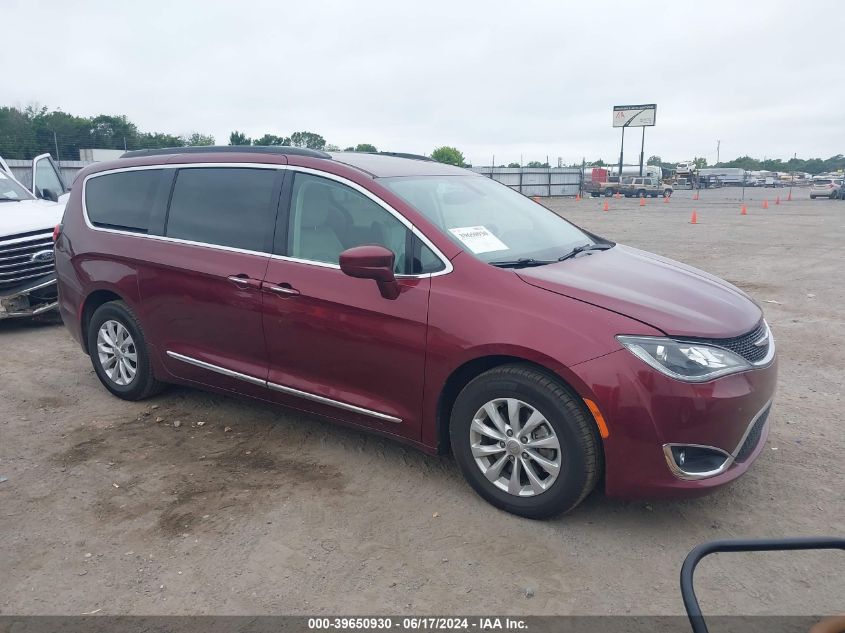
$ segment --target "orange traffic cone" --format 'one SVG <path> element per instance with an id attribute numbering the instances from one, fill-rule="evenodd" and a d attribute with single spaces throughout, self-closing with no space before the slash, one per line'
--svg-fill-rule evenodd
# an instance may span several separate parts
<path id="1" fill-rule="evenodd" d="M 603 211 L 607 212 L 608 210 L 609 212 L 609 204 L 608 200 L 605 200 L 603 208 Z"/>
<path id="2" fill-rule="evenodd" d="M 746 204 L 743 204 L 741 208 L 741 215 L 747 215 L 747 208 Z"/>
<path id="3" fill-rule="evenodd" d="M 764 209 L 768 209 L 769 207 L 768 201 L 766 198 L 763 202 L 762 208 Z"/>
<path id="4" fill-rule="evenodd" d="M 788 194 L 787 201 L 791 201 L 792 199 L 792 191 L 790 190 Z"/>
<path id="5" fill-rule="evenodd" d="M 664 195 L 663 198 L 663 202 L 664 204 L 668 204 L 669 202 L 669 196 Z"/>
<path id="6" fill-rule="evenodd" d="M 532 196 L 531 199 L 535 202 L 539 203 L 540 201 L 539 196 Z"/>
<path id="7" fill-rule="evenodd" d="M 775 204 L 777 205 L 780 205 L 780 199 L 778 195 L 776 198 Z"/>
<path id="8" fill-rule="evenodd" d="M 640 198 L 639 206 L 643 207 L 646 206 L 645 198 L 646 197 L 642 196 Z"/>
<path id="9" fill-rule="evenodd" d="M 618 199 L 621 198 L 621 193 L 618 191 L 616 191 L 614 195 L 614 197 Z"/>
<path id="10" fill-rule="evenodd" d="M 698 199 L 699 201 L 699 193 L 697 190 L 694 194 L 692 199 L 697 201 Z"/>
<path id="11" fill-rule="evenodd" d="M 697 218 L 697 214 L 695 209 L 693 209 L 690 221 L 691 224 L 696 224 L 698 223 Z"/>
<path id="12" fill-rule="evenodd" d="M 575 200 L 580 202 L 581 198 L 580 194 L 576 194 Z"/>

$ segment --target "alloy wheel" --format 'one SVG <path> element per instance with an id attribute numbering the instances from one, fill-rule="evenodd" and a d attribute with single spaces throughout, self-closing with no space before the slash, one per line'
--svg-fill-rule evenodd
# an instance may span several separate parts
<path id="1" fill-rule="evenodd" d="M 530 404 L 514 398 L 500 398 L 488 402 L 477 411 L 470 426 L 470 441 L 473 458 L 484 476 L 498 488 L 514 496 L 527 497 L 541 494 L 550 488 L 557 479 L 560 472 L 562 455 L 559 439 L 553 427 L 542 413 Z"/>
<path id="2" fill-rule="evenodd" d="M 129 385 L 134 379 L 138 370 L 137 351 L 133 338 L 127 328 L 121 323 L 115 320 L 107 320 L 99 328 L 97 338 L 97 351 L 100 364 L 107 377 L 117 385 L 124 386 Z"/>

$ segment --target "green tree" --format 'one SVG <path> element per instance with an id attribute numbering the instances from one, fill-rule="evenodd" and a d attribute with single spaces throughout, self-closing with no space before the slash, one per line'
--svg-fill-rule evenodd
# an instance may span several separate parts
<path id="1" fill-rule="evenodd" d="M 527 164 L 527 167 L 532 168 L 548 168 L 549 164 L 547 162 L 533 161 L 532 161 Z"/>
<path id="2" fill-rule="evenodd" d="M 177 147 L 185 146 L 186 140 L 182 137 L 164 133 L 141 133 L 138 137 L 137 144 L 137 148 L 154 148 Z"/>
<path id="3" fill-rule="evenodd" d="M 139 138 L 139 133 L 135 124 L 129 121 L 125 115 L 99 115 L 91 119 L 90 136 L 91 147 L 109 149 L 118 149 L 127 148 L 134 145 Z"/>
<path id="4" fill-rule="evenodd" d="M 11 159 L 30 159 L 39 153 L 39 144 L 36 138 L 31 119 L 25 112 L 11 107 L 1 107 L 0 112 L 0 156 Z"/>
<path id="5" fill-rule="evenodd" d="M 288 137 L 283 137 L 271 134 L 265 134 L 261 137 L 253 140 L 251 144 L 258 146 L 289 146 L 292 140 Z"/>
<path id="6" fill-rule="evenodd" d="M 337 152 L 341 151 L 340 147 L 334 144 L 327 144 L 325 148 L 324 147 L 325 151 L 330 152 Z"/>
<path id="7" fill-rule="evenodd" d="M 507 165 L 508 168 L 517 168 L 521 167 L 520 163 L 512 162 Z"/>
<path id="8" fill-rule="evenodd" d="M 663 162 L 660 156 L 655 155 L 651 156 L 650 156 L 646 162 L 647 165 L 654 166 L 660 166 L 664 163 Z"/>
<path id="9" fill-rule="evenodd" d="M 359 152 L 369 152 L 376 153 L 378 152 L 377 148 L 373 145 L 368 143 L 361 143 L 355 146 L 354 151 Z"/>
<path id="10" fill-rule="evenodd" d="M 290 139 L 292 147 L 301 147 L 318 150 L 323 150 L 326 145 L 326 141 L 321 135 L 306 131 L 292 133 Z"/>
<path id="11" fill-rule="evenodd" d="M 229 145 L 251 145 L 252 143 L 251 139 L 241 132 L 236 130 L 231 133 L 229 139 Z"/>
<path id="12" fill-rule="evenodd" d="M 351 146 L 347 147 L 342 151 L 347 152 L 351 152 L 355 151 L 355 147 Z"/>
<path id="13" fill-rule="evenodd" d="M 462 167 L 465 163 L 464 155 L 456 148 L 448 146 L 442 146 L 435 149 L 431 154 L 431 158 L 439 162 Z"/>
<path id="14" fill-rule="evenodd" d="M 607 165 L 606 164 L 602 159 L 598 159 L 598 160 L 586 163 L 587 166 L 596 167 L 604 167 Z"/>
<path id="15" fill-rule="evenodd" d="M 706 158 L 700 157 L 695 157 L 694 160 L 695 165 L 696 169 L 700 169 L 708 167 Z"/>
<path id="16" fill-rule="evenodd" d="M 214 136 L 210 135 L 205 135 L 197 132 L 193 132 L 185 141 L 186 146 L 212 146 L 215 144 L 215 140 Z"/>

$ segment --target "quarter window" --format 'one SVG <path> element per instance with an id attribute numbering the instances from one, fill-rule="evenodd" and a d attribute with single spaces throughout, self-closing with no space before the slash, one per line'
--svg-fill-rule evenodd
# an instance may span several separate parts
<path id="1" fill-rule="evenodd" d="M 272 240 L 273 217 L 275 212 L 274 197 L 275 185 L 278 171 L 273 169 L 239 168 L 189 168 L 179 170 L 170 203 L 165 234 L 170 237 L 210 244 L 256 251 L 267 251 Z"/>
<path id="2" fill-rule="evenodd" d="M 144 233 L 148 233 L 151 208 L 161 182 L 161 169 L 147 169 L 106 174 L 90 178 L 85 184 L 85 201 L 88 217 L 91 223 L 100 227 Z"/>
<path id="3" fill-rule="evenodd" d="M 332 180 L 308 174 L 297 173 L 292 187 L 288 254 L 295 258 L 338 265 L 340 253 L 349 248 L 362 245 L 383 245 L 396 255 L 394 270 L 395 274 L 419 274 L 438 271 L 444 267 L 440 259 L 392 214 L 369 198 L 352 188 Z"/>

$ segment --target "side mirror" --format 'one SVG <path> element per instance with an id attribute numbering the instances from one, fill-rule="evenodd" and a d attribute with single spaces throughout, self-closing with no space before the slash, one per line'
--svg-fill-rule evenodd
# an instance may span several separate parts
<path id="1" fill-rule="evenodd" d="M 50 189 L 45 188 L 41 190 L 41 198 L 50 200 L 54 202 L 58 202 L 59 197 L 58 193 Z"/>
<path id="2" fill-rule="evenodd" d="M 395 254 L 383 246 L 375 245 L 366 245 L 351 248 L 342 252 L 339 257 L 339 262 L 341 270 L 350 277 L 375 280 L 382 296 L 387 299 L 395 299 L 399 296 L 400 290 L 393 271 L 395 259 Z"/>

